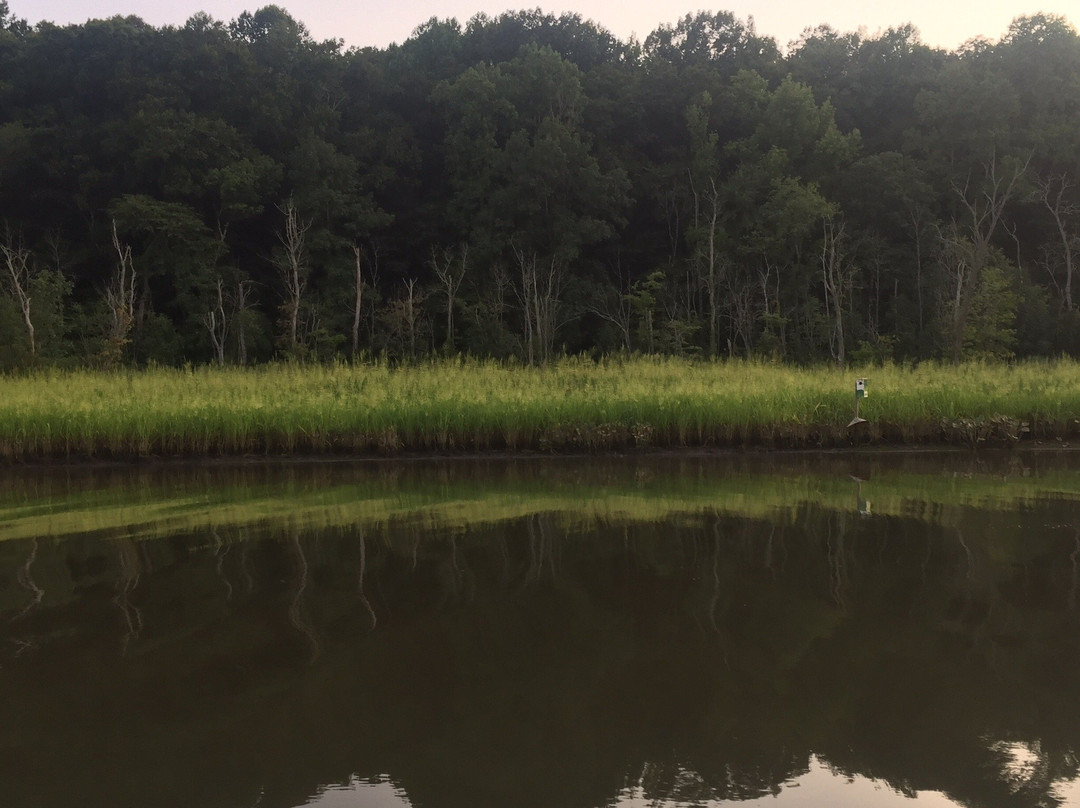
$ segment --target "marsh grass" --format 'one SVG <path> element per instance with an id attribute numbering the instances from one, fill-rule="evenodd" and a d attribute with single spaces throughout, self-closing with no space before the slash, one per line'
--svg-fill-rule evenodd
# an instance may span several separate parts
<path id="1" fill-rule="evenodd" d="M 40 458 L 125 458 L 262 454 L 383 454 L 501 450 L 596 451 L 642 447 L 758 446 L 796 448 L 878 443 L 1002 444 L 1027 439 L 1073 439 L 1080 431 L 1080 363 L 1035 361 L 1006 366 L 989 364 L 890 366 L 841 371 L 833 368 L 802 369 L 747 361 L 695 362 L 667 357 L 605 360 L 567 359 L 539 369 L 486 361 L 441 361 L 396 368 L 384 364 L 316 366 L 281 364 L 252 368 L 151 369 L 104 372 L 52 370 L 0 379 L 0 458 L 17 461 Z M 867 376 L 871 395 L 861 403 L 861 415 L 870 422 L 850 431 L 855 377 Z"/>

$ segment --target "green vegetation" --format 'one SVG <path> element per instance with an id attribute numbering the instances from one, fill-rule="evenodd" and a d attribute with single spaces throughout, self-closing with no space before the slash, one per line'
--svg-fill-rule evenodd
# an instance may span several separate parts
<path id="1" fill-rule="evenodd" d="M 584 525 L 649 523 L 667 520 L 699 521 L 707 515 L 724 514 L 794 525 L 807 504 L 837 512 L 869 511 L 877 515 L 906 516 L 957 528 L 971 521 L 971 508 L 993 511 L 1015 509 L 1037 500 L 1080 501 L 1080 472 L 1063 461 L 1035 469 L 1022 462 L 967 463 L 954 457 L 950 464 L 919 456 L 905 466 L 871 458 L 862 471 L 868 479 L 852 479 L 850 463 L 819 458 L 810 468 L 789 457 L 786 462 L 742 464 L 732 459 L 654 457 L 600 460 L 586 468 L 552 458 L 459 464 L 455 461 L 427 462 L 415 465 L 315 463 L 282 467 L 254 466 L 123 468 L 102 479 L 89 473 L 74 479 L 48 473 L 0 477 L 0 541 L 91 534 L 112 538 L 152 538 L 181 533 L 226 539 L 238 529 L 267 527 L 275 531 L 407 525 L 449 535 L 458 530 L 549 513 L 575 533 Z"/>
<path id="2" fill-rule="evenodd" d="M 226 22 L 197 13 L 184 26 L 156 28 L 133 16 L 76 25 L 26 24 L 0 2 L 0 369 L 251 363 L 461 355 L 540 363 L 565 355 L 626 353 L 786 360 L 804 364 L 1080 356 L 1080 297 L 1074 293 L 1080 225 L 1080 38 L 1071 21 L 1048 13 L 1018 17 L 996 42 L 976 41 L 952 53 L 925 45 L 910 24 L 874 34 L 811 29 L 784 52 L 770 36 L 729 12 L 698 12 L 627 43 L 579 15 L 520 11 L 466 21 L 429 19 L 400 45 L 358 50 L 318 41 L 282 8 L 269 5 Z"/>
<path id="3" fill-rule="evenodd" d="M 4 378 L 0 407 L 0 457 L 15 461 L 39 458 L 188 456 L 301 453 L 383 454 L 496 450 L 599 451 L 637 447 L 824 447 L 881 442 L 1009 443 L 1026 438 L 1068 438 L 1078 431 L 1080 412 L 1080 364 L 1071 361 L 1031 362 L 1010 366 L 988 364 L 887 366 L 867 370 L 871 394 L 860 407 L 867 424 L 848 430 L 854 404 L 853 374 L 830 368 L 806 369 L 742 361 L 698 362 L 673 358 L 642 358 L 599 362 L 570 358 L 541 367 L 508 365 L 491 361 L 437 361 L 416 366 L 358 365 L 306 366 L 283 364 L 253 368 L 210 368 L 101 372 L 53 370 Z"/>

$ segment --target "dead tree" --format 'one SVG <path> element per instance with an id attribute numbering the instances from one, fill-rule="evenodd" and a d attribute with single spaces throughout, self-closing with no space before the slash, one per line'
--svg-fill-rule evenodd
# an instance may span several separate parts
<path id="1" fill-rule="evenodd" d="M 203 322 L 208 331 L 214 351 L 215 359 L 221 367 L 225 362 L 225 348 L 229 333 L 229 320 L 226 314 L 225 302 L 225 296 L 223 292 L 223 280 L 219 277 L 216 282 L 216 299 L 211 308 L 203 315 Z"/>
<path id="2" fill-rule="evenodd" d="M 521 280 L 521 287 L 517 290 L 522 309 L 525 334 L 526 351 L 529 364 L 534 364 L 536 351 L 535 340 L 536 325 L 533 314 L 535 289 L 537 283 L 536 260 L 535 253 L 527 257 L 524 252 L 515 250 L 519 265 Z"/>
<path id="3" fill-rule="evenodd" d="M 9 225 L 5 225 L 4 239 L 0 246 L 0 254 L 4 263 L 5 279 L 13 297 L 22 315 L 27 334 L 29 350 L 32 357 L 36 355 L 35 330 L 32 317 L 30 288 L 34 272 L 31 252 L 22 245 L 21 237 L 14 235 Z"/>
<path id="4" fill-rule="evenodd" d="M 939 235 L 942 243 L 941 260 L 947 279 L 947 294 L 945 299 L 947 336 L 953 361 L 958 362 L 962 356 L 965 332 L 983 273 L 991 261 L 993 239 L 1002 221 L 1005 209 L 1028 165 L 1029 160 L 1003 175 L 995 157 L 985 167 L 982 191 L 972 189 L 970 179 L 964 186 L 952 185 L 967 219 L 962 223 L 954 219 Z"/>
<path id="5" fill-rule="evenodd" d="M 215 285 L 216 296 L 209 308 L 203 315 L 203 324 L 207 328 L 214 351 L 215 359 L 220 366 L 224 366 L 226 344 L 231 328 L 232 311 L 227 311 L 226 304 L 230 302 L 224 287 L 224 280 L 218 275 Z M 212 271 L 215 271 L 221 259 L 227 253 L 227 244 L 226 240 L 227 228 L 219 225 L 218 232 L 219 237 L 209 264 Z"/>
<path id="6" fill-rule="evenodd" d="M 418 283 L 416 279 L 411 278 L 404 281 L 405 294 L 401 301 L 401 315 L 402 321 L 406 328 L 409 345 L 410 357 L 416 357 L 416 345 L 418 337 L 419 324 L 422 313 L 423 292 L 417 288 Z"/>
<path id="7" fill-rule="evenodd" d="M 249 299 L 253 285 L 253 281 L 238 278 L 236 282 L 234 301 L 234 306 L 237 337 L 237 361 L 242 366 L 247 364 L 247 312 L 251 309 Z"/>
<path id="8" fill-rule="evenodd" d="M 634 308 L 631 291 L 628 287 L 628 279 L 622 268 L 620 260 L 618 272 L 618 288 L 607 286 L 598 296 L 595 302 L 588 306 L 587 310 L 616 327 L 622 338 L 624 350 L 628 352 L 632 350 L 632 329 Z"/>
<path id="9" fill-rule="evenodd" d="M 754 325 L 759 320 L 760 312 L 756 303 L 756 295 L 750 281 L 746 279 L 736 284 L 730 277 L 727 284 L 727 293 L 733 338 L 728 340 L 728 347 L 729 357 L 734 357 L 734 343 L 735 339 L 741 340 L 747 358 L 751 357 L 753 350 Z"/>
<path id="10" fill-rule="evenodd" d="M 563 279 L 562 265 L 558 258 L 553 256 L 550 260 L 542 263 L 535 253 L 527 253 L 514 247 L 520 271 L 521 285 L 516 291 L 522 307 L 527 358 L 530 364 L 545 363 L 552 357 L 555 334 L 560 324 L 559 319 Z"/>
<path id="11" fill-rule="evenodd" d="M 285 218 L 284 229 L 277 234 L 283 249 L 277 262 L 284 288 L 284 300 L 282 304 L 282 311 L 286 333 L 286 346 L 289 353 L 295 356 L 299 348 L 298 333 L 300 313 L 309 272 L 305 247 L 305 237 L 312 224 L 311 220 L 306 221 L 302 220 L 296 207 L 290 198 L 283 207 L 277 207 Z"/>
<path id="12" fill-rule="evenodd" d="M 448 353 L 454 350 L 454 322 L 453 315 L 456 296 L 467 269 L 468 244 L 461 246 L 460 253 L 450 249 L 444 250 L 441 256 L 437 254 L 436 249 L 432 249 L 431 265 L 440 282 L 445 297 L 446 319 L 446 334 L 445 347 Z"/>
<path id="13" fill-rule="evenodd" d="M 1074 251 L 1080 238 L 1076 232 L 1070 232 L 1070 224 L 1075 225 L 1075 220 L 1080 210 L 1080 206 L 1065 199 L 1067 191 L 1073 186 L 1066 174 L 1038 181 L 1039 190 L 1038 196 L 1053 218 L 1061 241 L 1061 259 L 1065 275 L 1064 286 L 1059 286 L 1062 296 L 1062 302 L 1066 309 L 1071 311 L 1073 307 L 1072 292 L 1072 283 L 1074 268 Z"/>
<path id="14" fill-rule="evenodd" d="M 823 226 L 822 254 L 821 258 L 823 283 L 826 295 L 826 316 L 834 318 L 830 347 L 839 366 L 843 367 L 845 363 L 845 338 L 843 312 L 848 299 L 851 282 L 854 272 L 854 265 L 846 253 L 846 235 L 843 221 L 837 222 L 831 219 L 825 219 Z"/>
<path id="15" fill-rule="evenodd" d="M 704 229 L 704 243 L 700 245 L 695 255 L 695 263 L 702 264 L 700 276 L 705 288 L 708 304 L 709 336 L 709 353 L 715 357 L 719 351 L 719 323 L 720 293 L 725 267 L 719 248 L 718 241 L 720 234 L 721 197 L 714 178 L 709 177 L 708 186 L 704 194 L 708 207 L 702 215 L 699 193 L 690 176 L 690 185 L 694 200 L 694 218 L 696 227 Z"/>
<path id="16" fill-rule="evenodd" d="M 354 360 L 358 354 L 359 348 L 359 334 L 363 311 L 364 299 L 364 292 L 368 285 L 364 277 L 363 269 L 364 251 L 358 244 L 352 246 L 355 262 L 355 297 L 352 328 L 351 333 L 351 354 Z M 377 245 L 373 245 L 371 258 L 373 283 L 377 282 L 379 250 Z"/>
<path id="17" fill-rule="evenodd" d="M 770 262 L 768 257 L 763 255 L 757 270 L 757 278 L 762 297 L 762 305 L 758 316 L 762 320 L 764 327 L 761 336 L 764 343 L 767 336 L 772 343 L 771 350 L 778 353 L 781 357 L 787 355 L 787 329 L 788 319 L 783 315 L 781 307 L 781 267 Z"/>
<path id="18" fill-rule="evenodd" d="M 921 343 L 925 329 L 924 318 L 923 279 L 923 233 L 925 229 L 923 222 L 927 211 L 920 205 L 914 205 L 908 208 L 908 221 L 912 226 L 915 241 L 916 295 L 918 314 L 918 336 Z"/>
<path id="19" fill-rule="evenodd" d="M 105 291 L 105 298 L 110 316 L 110 325 L 103 354 L 106 365 L 112 366 L 118 363 L 128 342 L 134 324 L 136 289 L 136 277 L 130 245 L 125 244 L 120 241 L 114 219 L 112 223 L 112 242 L 117 255 L 117 264 L 110 282 Z"/>

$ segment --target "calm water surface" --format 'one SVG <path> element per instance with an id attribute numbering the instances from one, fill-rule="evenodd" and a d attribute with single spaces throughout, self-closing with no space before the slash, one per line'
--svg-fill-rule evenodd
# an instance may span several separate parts
<path id="1" fill-rule="evenodd" d="M 1080 806 L 1080 457 L 1068 453 L 1000 456 L 553 459 L 0 471 L 0 806 L 136 806 L 388 808 L 771 806 Z"/>

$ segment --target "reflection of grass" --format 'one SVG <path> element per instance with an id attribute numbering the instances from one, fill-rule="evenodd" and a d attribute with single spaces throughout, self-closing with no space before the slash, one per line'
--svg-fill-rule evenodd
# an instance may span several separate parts
<path id="1" fill-rule="evenodd" d="M 440 451 L 487 449 L 603 449 L 641 445 L 687 446 L 759 444 L 789 446 L 841 445 L 848 443 L 855 375 L 869 376 L 872 395 L 862 404 L 864 438 L 897 441 L 949 441 L 974 444 L 1020 438 L 1025 422 L 1036 435 L 1073 435 L 1080 412 L 1080 364 L 1073 362 L 1029 362 L 1010 367 L 989 365 L 889 367 L 844 372 L 831 368 L 801 369 L 749 362 L 697 363 L 677 359 L 641 358 L 609 361 L 565 360 L 542 369 L 473 361 L 439 361 L 415 367 L 274 365 L 255 369 L 159 369 L 110 373 L 50 371 L 2 379 L 4 394 L 0 401 L 0 457 L 206 455 L 297 452 L 395 453 L 401 450 Z"/>
<path id="2" fill-rule="evenodd" d="M 966 506 L 1003 510 L 1040 498 L 1080 499 L 1080 471 L 1055 470 L 1032 476 L 989 474 L 925 474 L 882 470 L 860 484 L 842 473 L 724 473 L 722 467 L 686 465 L 619 465 L 597 474 L 571 466 L 549 473 L 457 479 L 445 470 L 425 474 L 423 467 L 406 476 L 345 467 L 309 467 L 306 474 L 290 473 L 279 483 L 271 476 L 250 483 L 237 468 L 221 476 L 201 470 L 153 482 L 133 473 L 127 482 L 79 491 L 37 489 L 16 479 L 9 481 L 0 512 L 0 540 L 100 532 L 116 536 L 149 536 L 262 523 L 314 528 L 408 520 L 439 529 L 499 522 L 537 513 L 556 513 L 569 523 L 656 521 L 715 512 L 785 521 L 792 519 L 805 502 L 838 511 L 855 511 L 868 503 L 874 514 L 914 516 L 947 524 L 959 521 Z"/>

